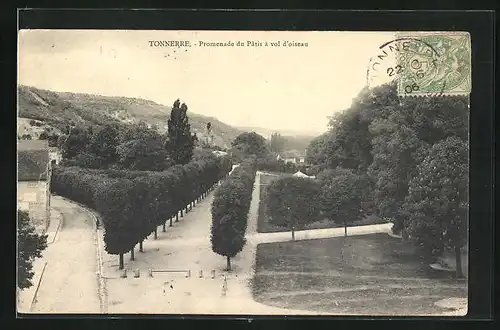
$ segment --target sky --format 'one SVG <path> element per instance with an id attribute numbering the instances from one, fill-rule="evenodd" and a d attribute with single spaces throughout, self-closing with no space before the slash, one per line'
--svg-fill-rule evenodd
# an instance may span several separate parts
<path id="1" fill-rule="evenodd" d="M 18 84 L 56 91 L 143 98 L 170 106 L 178 98 L 188 106 L 189 111 L 216 118 L 230 125 L 263 127 L 271 129 L 321 133 L 327 129 L 328 116 L 349 107 L 353 99 L 365 85 L 370 58 L 378 53 L 381 45 L 394 38 L 394 32 L 243 31 L 152 31 L 100 30 L 21 30 L 19 34 L 19 53 Z M 190 47 L 153 47 L 149 41 L 190 41 Z M 201 46 L 200 41 L 205 43 L 216 42 L 234 42 L 234 47 Z M 303 44 L 301 46 L 283 46 L 284 41 Z M 250 45 L 247 41 L 262 42 L 261 46 Z M 271 46 L 270 42 L 280 41 L 280 46 Z M 244 42 L 244 46 L 237 46 L 238 41 Z"/>

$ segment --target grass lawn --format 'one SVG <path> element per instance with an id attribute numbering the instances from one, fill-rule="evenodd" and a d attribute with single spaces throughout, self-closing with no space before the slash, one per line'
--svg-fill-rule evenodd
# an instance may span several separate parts
<path id="1" fill-rule="evenodd" d="M 447 273 L 432 271 L 424 261 L 415 256 L 412 245 L 391 237 L 386 234 L 374 234 L 364 236 L 334 238 L 292 242 L 260 244 L 257 249 L 256 274 L 252 283 L 254 299 L 259 302 L 277 307 L 306 310 L 373 315 L 409 315 L 446 312 L 446 310 L 434 305 L 436 301 L 449 297 L 467 298 L 467 285 L 465 280 L 455 280 Z"/>
<path id="2" fill-rule="evenodd" d="M 261 233 L 280 232 L 288 231 L 291 229 L 276 226 L 269 222 L 265 214 L 265 206 L 263 201 L 265 197 L 267 187 L 274 179 L 281 177 L 277 175 L 271 175 L 261 174 L 260 179 L 260 198 L 257 225 L 257 232 Z M 343 227 L 343 224 L 336 223 L 327 219 L 326 219 L 309 224 L 303 228 L 297 230 L 321 229 L 330 228 Z M 356 226 L 386 223 L 381 219 L 374 216 L 367 216 L 349 225 Z M 291 175 L 289 174 L 283 174 L 281 176 Z"/>

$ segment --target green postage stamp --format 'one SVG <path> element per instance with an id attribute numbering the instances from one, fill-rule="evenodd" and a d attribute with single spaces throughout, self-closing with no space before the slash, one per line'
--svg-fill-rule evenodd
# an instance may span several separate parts
<path id="1" fill-rule="evenodd" d="M 471 47 L 470 34 L 466 32 L 398 32 L 395 42 L 387 47 L 396 47 L 398 55 L 396 59 L 397 65 L 401 71 L 398 80 L 398 95 L 403 96 L 428 96 L 451 95 L 468 95 L 471 90 Z"/>

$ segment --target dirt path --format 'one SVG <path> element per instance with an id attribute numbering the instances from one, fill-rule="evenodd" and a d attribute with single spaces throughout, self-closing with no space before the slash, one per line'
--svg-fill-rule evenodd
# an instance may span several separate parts
<path id="1" fill-rule="evenodd" d="M 42 277 L 32 309 L 33 313 L 100 313 L 100 304 L 98 292 L 96 250 L 94 225 L 93 220 L 85 210 L 75 204 L 69 202 L 58 197 L 52 197 L 51 204 L 61 212 L 63 219 L 56 239 L 43 254 L 43 259 L 47 264 Z"/>

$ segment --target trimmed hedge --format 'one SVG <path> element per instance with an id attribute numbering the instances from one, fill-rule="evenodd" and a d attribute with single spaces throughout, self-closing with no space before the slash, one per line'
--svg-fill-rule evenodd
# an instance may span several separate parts
<path id="1" fill-rule="evenodd" d="M 211 209 L 212 217 L 211 237 L 212 251 L 227 258 L 227 270 L 231 269 L 230 262 L 230 258 L 234 257 L 242 250 L 245 243 L 245 233 L 247 226 L 247 221 L 252 195 L 253 188 L 256 172 L 255 160 L 245 160 L 239 167 L 235 168 L 231 174 L 217 189 L 214 196 Z"/>
<path id="2" fill-rule="evenodd" d="M 229 173 L 232 167 L 230 160 L 226 157 L 211 157 L 204 160 L 200 160 L 184 165 L 174 166 L 163 172 L 107 170 L 84 169 L 76 167 L 56 168 L 52 176 L 51 189 L 56 193 L 67 198 L 83 204 L 95 210 L 101 215 L 105 230 L 104 240 L 107 252 L 111 254 L 123 254 L 133 249 L 136 244 L 141 242 L 161 225 L 165 225 L 166 221 L 176 215 L 190 204 L 198 199 Z"/>
<path id="3" fill-rule="evenodd" d="M 309 178 L 305 178 L 289 176 L 285 176 L 276 179 L 271 182 L 267 188 L 266 194 L 264 201 L 266 215 L 271 223 L 276 226 L 289 228 L 293 230 L 302 228 L 306 225 L 321 220 L 321 195 L 320 184 L 315 180 Z"/>

